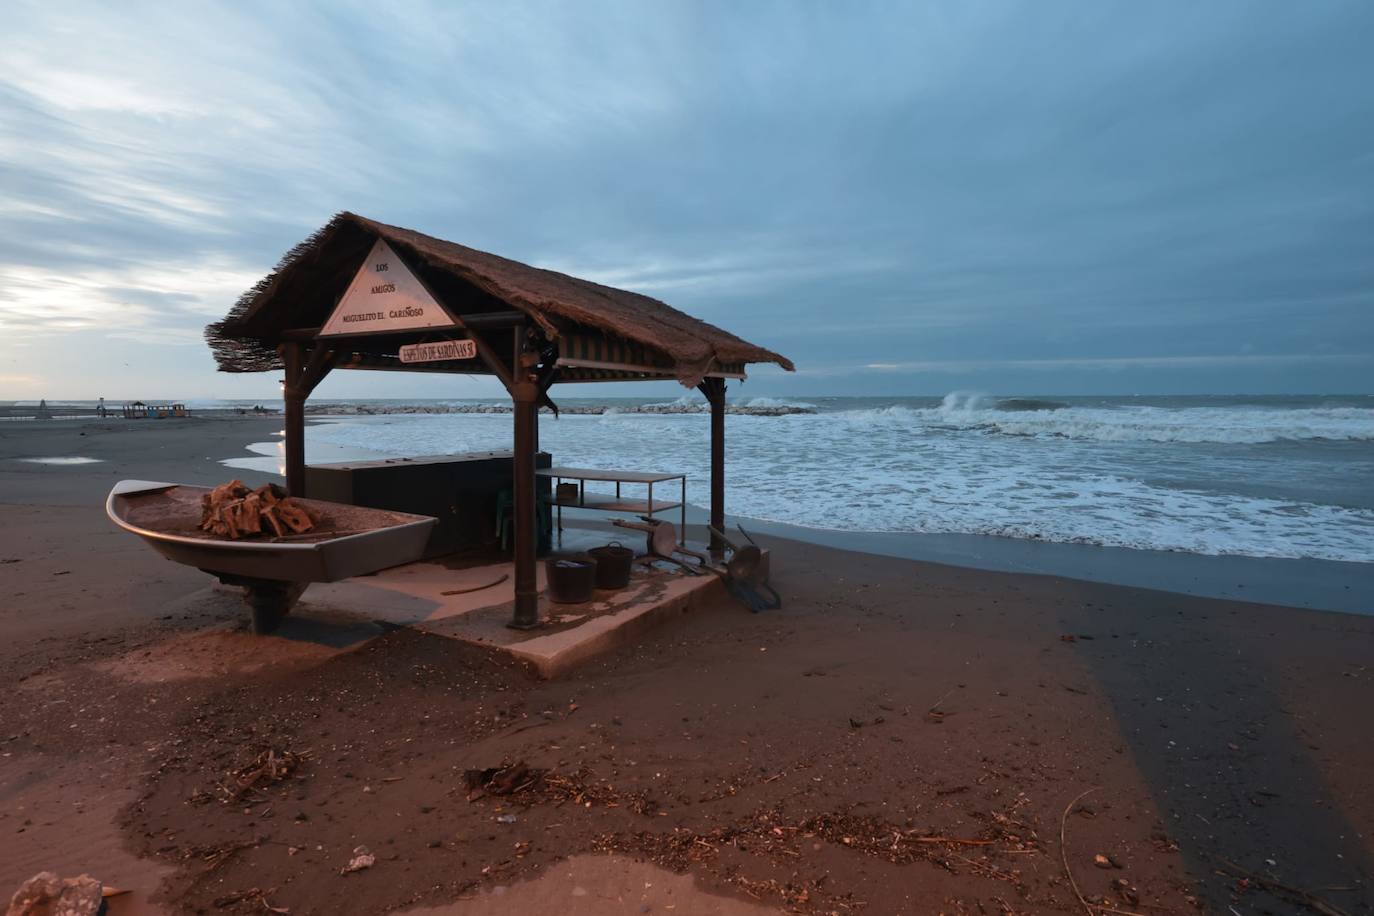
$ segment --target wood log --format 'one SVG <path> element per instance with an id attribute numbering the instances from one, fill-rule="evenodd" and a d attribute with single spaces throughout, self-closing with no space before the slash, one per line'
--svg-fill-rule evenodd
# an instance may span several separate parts
<path id="1" fill-rule="evenodd" d="M 289 498 L 280 487 L 268 484 L 251 491 L 238 479 L 216 487 L 202 498 L 202 515 L 200 528 L 215 535 L 232 539 L 270 533 L 278 537 L 285 536 L 288 532 L 299 535 L 312 530 L 320 521 L 302 504 Z"/>
<path id="2" fill-rule="evenodd" d="M 314 523 L 305 509 L 293 500 L 287 499 L 277 503 L 273 508 L 278 517 L 296 534 L 308 532 L 314 527 Z"/>

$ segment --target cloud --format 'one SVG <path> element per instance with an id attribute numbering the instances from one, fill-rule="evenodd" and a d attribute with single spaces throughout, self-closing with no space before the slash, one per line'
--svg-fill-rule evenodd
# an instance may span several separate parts
<path id="1" fill-rule="evenodd" d="M 861 369 L 883 371 L 918 372 L 960 372 L 1016 369 L 1043 370 L 1076 369 L 1119 371 L 1129 369 L 1179 369 L 1262 366 L 1267 367 L 1298 367 L 1316 364 L 1354 365 L 1374 365 L 1374 354 L 1260 354 L 1242 353 L 1198 356 L 1154 356 L 1002 360 L 915 361 L 898 363 L 872 363 L 859 367 L 848 367 L 844 372 Z"/>
<path id="2" fill-rule="evenodd" d="M 166 343 L 200 343 L 202 338 L 196 325 L 223 313 L 223 304 L 257 280 L 257 275 L 222 262 L 212 261 L 198 264 L 146 265 L 98 269 L 72 274 L 42 268 L 0 264 L 0 287 L 5 288 L 6 306 L 0 317 L 0 328 L 10 339 L 96 328 L 112 336 Z"/>
<path id="3" fill-rule="evenodd" d="M 1366 366 L 1331 355 L 1374 353 L 1374 197 L 1359 191 L 1374 184 L 1374 68 L 1362 38 L 1374 27 L 1374 6 L 1333 0 L 1306 7 L 1210 3 L 1187 12 L 1128 2 L 1072 11 L 1030 3 L 864 8 L 784 3 L 722 7 L 601 1 L 569 7 L 517 3 L 417 4 L 378 20 L 375 7 L 350 2 L 321 7 L 213 2 L 189 7 L 20 2 L 0 67 L 0 349 L 71 332 L 103 332 L 124 363 L 156 360 L 163 344 L 190 344 L 290 247 L 342 208 L 661 298 L 831 376 L 847 371 L 877 391 L 907 367 L 1020 368 L 1042 374 L 1107 369 L 1144 380 L 1202 361 L 1239 379 L 1282 373 L 1297 387 L 1314 364 L 1368 389 Z M 210 369 L 178 346 L 188 386 Z M 1272 359 L 1225 362 L 1242 342 Z M 409 392 L 412 380 L 376 380 Z"/>

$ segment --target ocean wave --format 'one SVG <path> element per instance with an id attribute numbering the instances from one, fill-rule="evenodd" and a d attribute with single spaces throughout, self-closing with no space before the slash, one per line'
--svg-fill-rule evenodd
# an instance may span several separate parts
<path id="1" fill-rule="evenodd" d="M 462 403 L 438 402 L 415 404 L 321 403 L 305 405 L 305 413 L 312 416 L 329 417 L 408 415 L 484 415 L 513 413 L 511 403 Z M 671 402 L 636 405 L 564 405 L 559 409 L 560 414 L 572 416 L 612 416 L 642 414 L 699 414 L 709 412 L 709 405 L 704 401 L 681 399 Z M 747 402 L 727 403 L 726 412 L 730 414 L 769 417 L 816 413 L 814 405 L 793 404 L 766 398 L 756 398 Z"/>
<path id="2" fill-rule="evenodd" d="M 1201 553 L 1374 562 L 1374 513 L 1343 459 L 1315 459 L 1299 447 L 1290 458 L 1220 445 L 1195 449 L 1121 448 L 1100 441 L 1036 432 L 1037 440 L 974 426 L 949 431 L 950 412 L 897 405 L 874 411 L 818 413 L 738 425 L 727 437 L 729 512 L 819 528 L 993 535 L 1050 541 Z M 709 504 L 709 428 L 695 419 L 607 414 L 590 422 L 541 423 L 541 442 L 559 464 L 687 473 L 688 500 L 697 506 Z M 344 417 L 308 427 L 309 439 L 354 448 L 385 448 L 389 453 L 412 456 L 442 453 L 460 444 L 464 450 L 509 449 L 510 425 L 476 416 L 450 416 Z M 980 411 L 1008 423 L 1109 413 L 1186 413 L 1194 409 L 1069 407 L 1050 411 Z M 1368 422 L 1368 409 L 1312 408 L 1330 424 Z M 1269 410 L 1267 423 L 1291 422 L 1294 410 Z"/>
<path id="3" fill-rule="evenodd" d="M 1010 416 L 986 415 L 957 418 L 944 413 L 937 418 L 940 425 L 1007 436 L 1050 437 L 1109 442 L 1256 444 L 1289 440 L 1322 440 L 1355 441 L 1374 440 L 1374 411 L 1355 408 L 1281 410 L 1141 407 L 1137 408 L 1064 408 L 1053 411 L 1027 411 Z"/>
<path id="4" fill-rule="evenodd" d="M 994 396 L 983 392 L 959 390 L 946 395 L 936 410 L 942 414 L 965 414 L 981 411 L 1004 411 L 1011 412 L 1034 411 L 1048 411 L 1062 409 L 1069 407 L 1067 403 L 1043 398 Z"/>
<path id="5" fill-rule="evenodd" d="M 975 392 L 954 392 L 946 396 L 938 407 L 923 408 L 893 405 L 863 410 L 837 412 L 832 415 L 862 424 L 904 422 L 912 431 L 969 432 L 993 436 L 1052 438 L 1118 443 L 1141 442 L 1170 443 L 1258 444 L 1283 441 L 1323 440 L 1336 441 L 1374 441 L 1374 409 L 1355 407 L 1313 407 L 1289 408 L 1192 406 L 1172 407 L 1138 406 L 1083 407 L 1039 399 L 995 397 Z"/>
<path id="6" fill-rule="evenodd" d="M 1070 406 L 1066 403 L 1042 399 L 1026 398 L 1003 398 L 996 402 L 995 408 L 1004 411 L 1038 411 L 1066 409 Z"/>
<path id="7" fill-rule="evenodd" d="M 1112 475 L 1075 479 L 1066 474 L 1032 481 L 1020 474 L 962 466 L 931 469 L 923 478 L 893 479 L 883 467 L 855 468 L 840 487 L 812 479 L 806 502 L 784 498 L 764 481 L 753 481 L 758 488 L 744 495 L 731 495 L 736 511 L 769 520 L 820 528 L 932 534 L 965 534 L 1198 554 L 1374 562 L 1374 511 L 1270 498 L 1170 489 Z M 856 492 L 871 494 L 868 499 L 853 497 Z"/>
<path id="8" fill-rule="evenodd" d="M 743 401 L 731 402 L 737 406 L 748 408 L 796 408 L 801 410 L 816 411 L 818 406 L 809 402 L 767 397 L 754 397 Z"/>

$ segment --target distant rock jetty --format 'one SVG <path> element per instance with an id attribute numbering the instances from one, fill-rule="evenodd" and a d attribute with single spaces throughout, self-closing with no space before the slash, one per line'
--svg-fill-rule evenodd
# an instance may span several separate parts
<path id="1" fill-rule="evenodd" d="M 513 406 L 507 404 L 415 405 L 325 404 L 306 404 L 305 413 L 310 415 L 355 416 L 402 414 L 510 414 Z M 707 404 L 683 403 L 611 406 L 597 405 L 563 406 L 559 413 L 571 415 L 644 414 L 704 414 L 710 412 Z M 726 406 L 726 414 L 772 417 L 801 414 L 813 414 L 817 412 L 814 407 L 794 405 L 772 404 L 764 405 L 734 404 Z"/>

